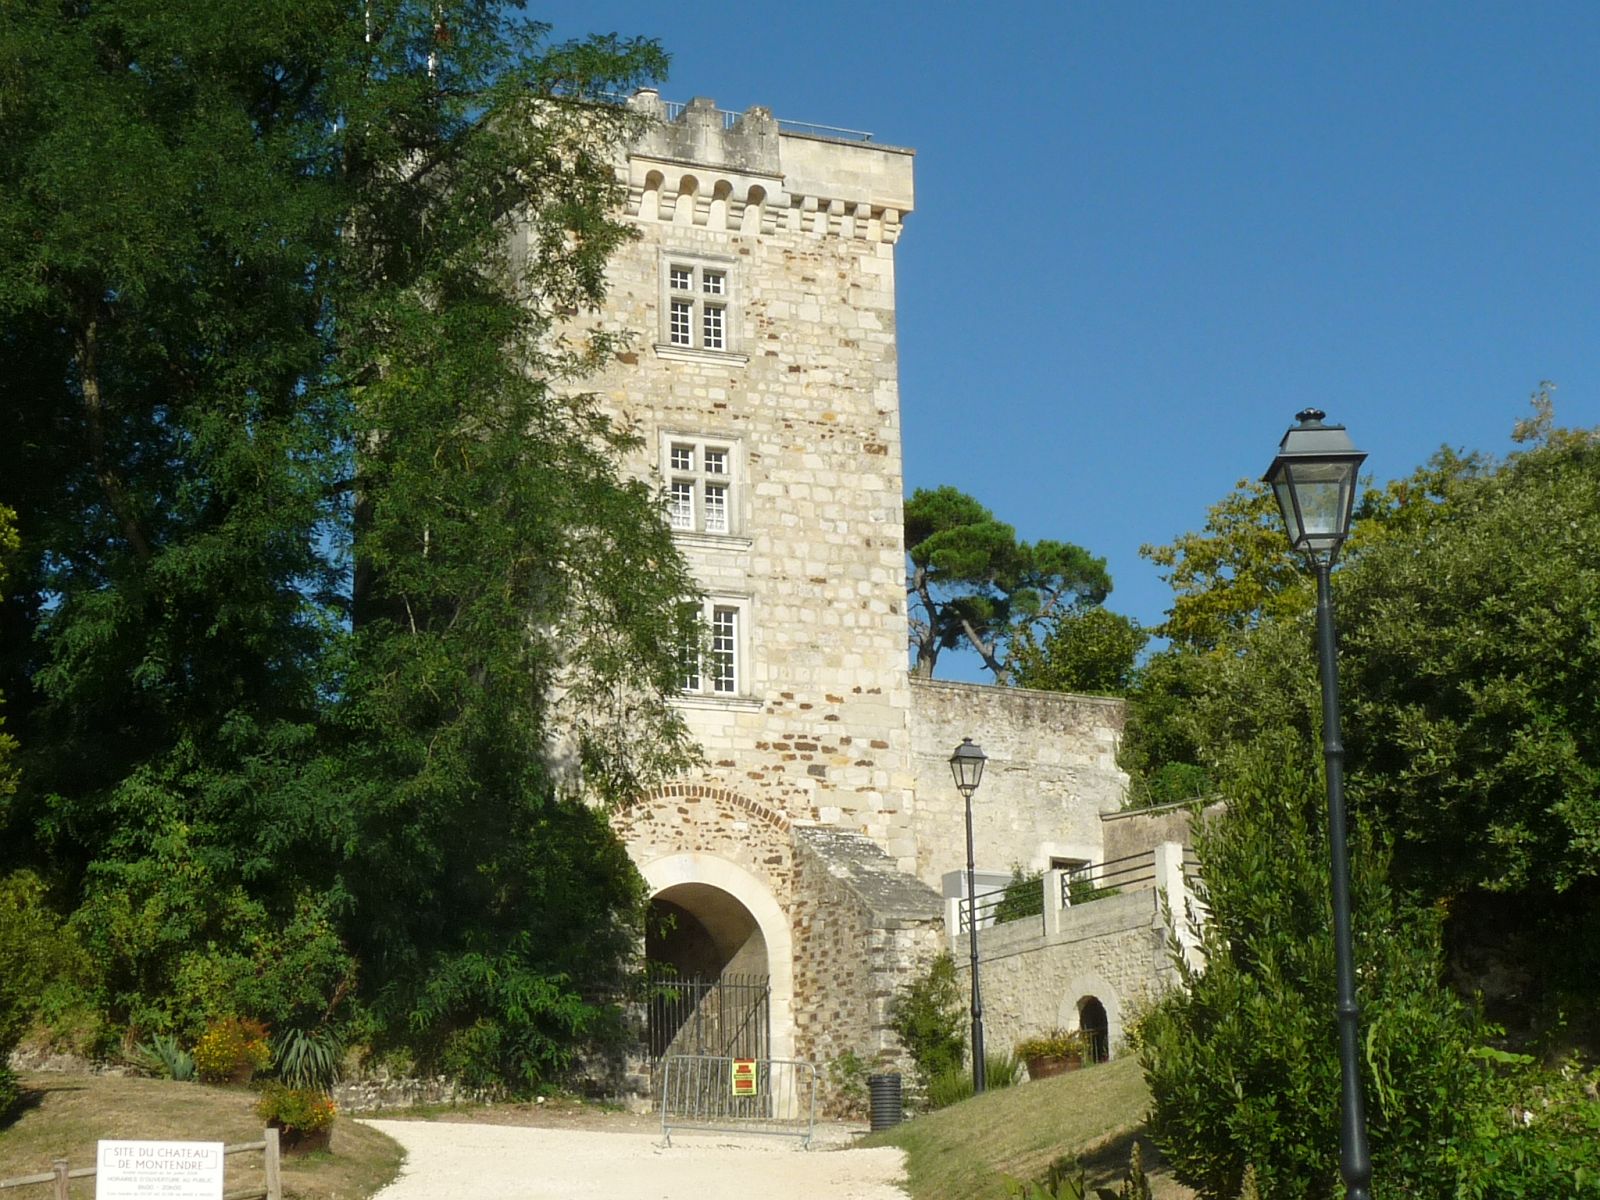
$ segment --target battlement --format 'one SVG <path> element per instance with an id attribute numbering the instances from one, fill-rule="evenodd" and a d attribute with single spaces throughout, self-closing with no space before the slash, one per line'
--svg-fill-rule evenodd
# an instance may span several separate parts
<path id="1" fill-rule="evenodd" d="M 913 208 L 912 150 L 874 143 L 866 132 L 781 122 L 761 105 L 736 114 L 717 108 L 712 100 L 698 97 L 684 105 L 663 101 L 654 89 L 642 89 L 627 101 L 630 109 L 654 119 L 630 151 L 626 171 L 629 216 L 731 231 L 772 234 L 780 231 L 886 242 L 897 241 L 904 215 Z"/>

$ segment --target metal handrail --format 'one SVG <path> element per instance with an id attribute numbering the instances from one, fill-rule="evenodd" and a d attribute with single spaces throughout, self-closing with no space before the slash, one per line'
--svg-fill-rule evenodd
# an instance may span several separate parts
<path id="1" fill-rule="evenodd" d="M 980 893 L 976 898 L 976 906 L 970 899 L 963 897 L 958 900 L 958 932 L 966 930 L 973 919 L 974 908 L 980 928 L 990 927 L 1043 916 L 1044 904 L 1042 887 L 1029 888 L 1027 897 L 1013 900 L 1008 886 Z M 985 917 L 994 916 L 1001 907 L 1007 904 L 1009 900 L 1018 905 L 1017 910 L 1004 918 L 993 920 L 985 924 Z"/>
<path id="2" fill-rule="evenodd" d="M 1062 873 L 1060 881 L 1060 906 L 1065 908 L 1106 898 L 1127 888 L 1132 889 L 1137 885 L 1155 882 L 1155 851 L 1146 851 L 1096 864 L 1091 864 Z M 1075 902 L 1073 895 L 1074 888 L 1081 890 L 1087 888 L 1089 894 L 1079 896 Z"/>

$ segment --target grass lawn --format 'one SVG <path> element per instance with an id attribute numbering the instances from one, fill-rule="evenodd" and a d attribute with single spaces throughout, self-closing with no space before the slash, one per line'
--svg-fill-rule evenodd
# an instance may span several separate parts
<path id="1" fill-rule="evenodd" d="M 23 1077 L 24 1097 L 20 1113 L 0 1129 L 0 1179 L 51 1170 L 52 1159 L 66 1158 L 72 1168 L 93 1166 L 99 1138 L 214 1141 L 232 1144 L 262 1140 L 264 1124 L 254 1113 L 256 1094 L 248 1089 L 138 1078 L 49 1074 Z M 308 1200 L 363 1200 L 396 1177 L 404 1155 L 399 1146 L 384 1135 L 341 1117 L 336 1122 L 331 1152 L 282 1159 L 282 1181 L 285 1194 Z M 263 1153 L 232 1155 L 225 1160 L 225 1189 L 261 1187 Z M 72 1200 L 92 1200 L 96 1190 L 94 1177 L 71 1181 Z M 50 1200 L 48 1184 L 6 1193 L 16 1200 Z"/>
<path id="2" fill-rule="evenodd" d="M 1134 1140 L 1139 1139 L 1156 1200 L 1179 1200 L 1194 1194 L 1171 1179 L 1146 1139 L 1138 1137 L 1150 1100 L 1137 1059 L 1131 1056 L 1083 1070 L 988 1093 L 869 1136 L 862 1144 L 899 1146 L 907 1152 L 908 1187 L 913 1200 L 1005 1200 L 1004 1176 L 1026 1181 L 1040 1179 L 1056 1160 L 1066 1155 L 1080 1158 L 1091 1185 L 1120 1187 Z"/>

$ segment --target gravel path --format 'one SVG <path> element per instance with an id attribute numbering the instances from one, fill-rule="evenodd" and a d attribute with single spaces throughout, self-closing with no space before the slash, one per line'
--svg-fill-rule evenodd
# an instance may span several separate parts
<path id="1" fill-rule="evenodd" d="M 377 1200 L 577 1200 L 591 1196 L 608 1200 L 799 1200 L 903 1200 L 903 1152 L 890 1148 L 842 1150 L 818 1147 L 803 1152 L 793 1140 L 674 1133 L 671 1147 L 663 1146 L 660 1133 L 614 1132 L 482 1124 L 378 1120 L 365 1122 L 398 1141 L 407 1151 L 407 1162 L 398 1180 L 378 1194 Z"/>

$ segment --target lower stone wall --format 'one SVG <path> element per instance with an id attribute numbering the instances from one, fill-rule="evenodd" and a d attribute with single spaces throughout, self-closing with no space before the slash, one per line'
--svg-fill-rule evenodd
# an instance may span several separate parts
<path id="1" fill-rule="evenodd" d="M 436 1104 L 473 1104 L 490 1102 L 498 1098 L 494 1092 L 461 1085 L 442 1076 L 434 1078 L 410 1077 L 381 1077 L 339 1081 L 331 1090 L 336 1109 L 347 1115 Z"/>
<path id="2" fill-rule="evenodd" d="M 910 1071 L 910 1064 L 889 1025 L 894 997 L 902 985 L 942 946 L 943 927 L 940 897 L 916 880 L 895 870 L 894 862 L 866 837 L 835 830 L 801 829 L 796 831 L 793 910 L 797 1057 L 815 1062 L 819 1069 L 820 1107 L 828 1116 L 859 1112 L 863 1097 L 844 1088 L 828 1068 L 846 1055 L 855 1055 L 867 1069 Z"/>
<path id="3" fill-rule="evenodd" d="M 1098 900 L 1064 912 L 1060 933 L 1045 935 L 1041 922 L 1019 922 L 979 931 L 979 971 L 985 1018 L 985 1043 L 990 1052 L 1007 1050 L 1026 1037 L 1055 1028 L 1078 1028 L 1078 1004 L 1087 997 L 1097 998 L 1106 1009 L 1110 1052 L 1114 1058 L 1126 1048 L 1126 1024 L 1146 1003 L 1177 981 L 1169 953 L 1169 938 L 1154 890 L 1144 890 Z M 964 994 L 970 987 L 970 957 L 964 933 L 952 948 Z"/>

